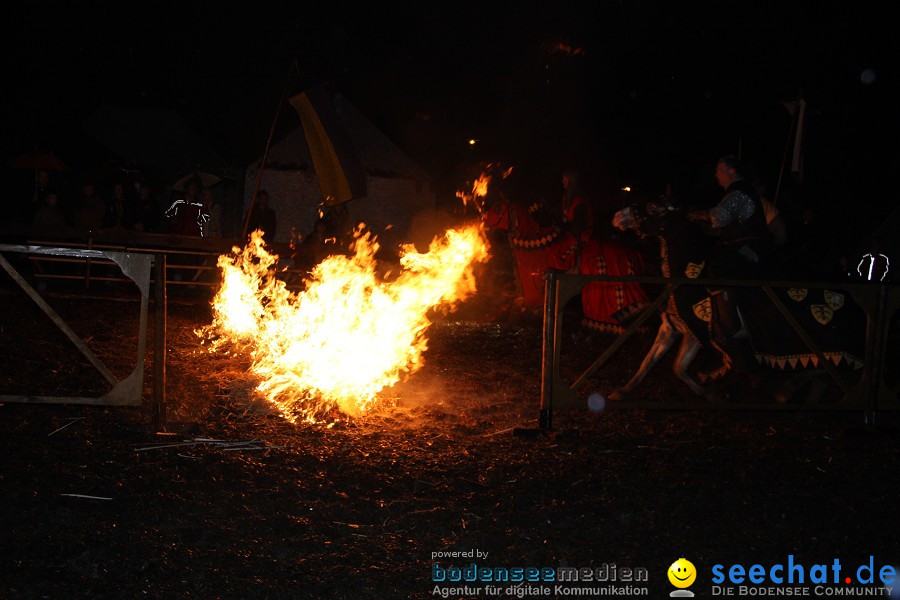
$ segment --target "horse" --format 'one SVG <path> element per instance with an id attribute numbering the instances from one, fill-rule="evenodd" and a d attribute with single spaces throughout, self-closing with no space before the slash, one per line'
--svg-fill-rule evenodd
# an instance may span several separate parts
<path id="1" fill-rule="evenodd" d="M 526 206 L 510 201 L 505 195 L 501 196 L 481 212 L 485 226 L 508 232 L 508 240 L 512 247 L 524 309 L 537 309 L 543 305 L 544 293 L 543 274 L 552 269 L 584 274 L 643 275 L 643 261 L 640 253 L 616 241 L 592 239 L 582 242 L 568 229 L 551 223 L 543 212 L 544 208 L 536 203 Z M 625 330 L 624 324 L 648 304 L 648 297 L 640 284 L 628 282 L 593 282 L 586 285 L 582 291 L 583 326 L 594 330 L 620 333 Z"/>
<path id="2" fill-rule="evenodd" d="M 703 383 L 719 379 L 732 370 L 733 356 L 717 342 L 712 332 L 712 296 L 705 286 L 681 285 L 674 290 L 661 314 L 661 322 L 656 338 L 638 370 L 626 384 L 611 394 L 610 399 L 622 399 L 633 392 L 654 366 L 680 337 L 681 341 L 672 370 L 695 394 L 709 398 L 712 392 L 687 371 L 701 349 L 710 351 L 720 366 L 703 375 Z M 838 290 L 776 287 L 772 291 L 820 349 L 824 358 L 835 364 L 861 369 L 865 344 L 865 313 L 844 293 Z M 713 249 L 712 236 L 705 234 L 698 224 L 688 219 L 686 210 L 666 199 L 623 208 L 614 215 L 613 225 L 622 231 L 630 229 L 645 238 L 656 238 L 659 244 L 660 267 L 663 277 L 698 278 L 704 275 L 708 256 Z M 784 371 L 820 367 L 818 355 L 812 352 L 760 287 L 742 287 L 739 313 L 743 329 L 739 335 L 748 338 L 756 363 Z"/>

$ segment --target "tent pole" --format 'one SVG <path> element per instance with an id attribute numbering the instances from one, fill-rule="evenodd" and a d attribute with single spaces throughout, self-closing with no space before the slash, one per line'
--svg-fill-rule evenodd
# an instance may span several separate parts
<path id="1" fill-rule="evenodd" d="M 796 109 L 791 116 L 791 120 L 781 162 L 779 175 L 773 200 L 773 204 L 777 206 L 777 204 L 782 186 L 783 177 L 786 163 L 788 159 L 789 151 L 791 146 L 791 142 L 795 135 L 795 129 L 798 125 L 799 109 L 799 103 Z"/>
<path id="2" fill-rule="evenodd" d="M 242 230 L 242 238 L 246 239 L 251 218 L 257 199 L 257 195 L 259 191 L 263 174 L 274 133 L 279 116 L 293 82 L 295 75 L 299 74 L 299 65 L 295 56 L 292 61 L 287 80 L 273 120 L 265 147 L 264 153 L 260 167 L 258 171 L 249 209 L 245 218 Z"/>

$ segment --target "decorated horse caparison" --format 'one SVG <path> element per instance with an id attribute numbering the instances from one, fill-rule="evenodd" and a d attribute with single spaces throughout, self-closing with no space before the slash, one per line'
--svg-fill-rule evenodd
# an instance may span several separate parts
<path id="1" fill-rule="evenodd" d="M 573 271 L 581 274 L 626 276 L 643 274 L 643 265 L 640 253 L 616 241 L 592 239 L 580 242 L 569 230 L 552 224 L 542 225 L 535 216 L 541 207 L 537 204 L 523 206 L 501 196 L 481 212 L 486 226 L 507 231 L 513 250 L 525 308 L 541 308 L 544 297 L 544 283 L 543 274 L 550 270 Z M 623 323 L 647 305 L 648 299 L 640 284 L 631 282 L 593 282 L 586 285 L 582 292 L 583 325 L 594 330 L 614 332 L 624 332 Z"/>
<path id="2" fill-rule="evenodd" d="M 712 309 L 709 289 L 705 286 L 680 285 L 670 296 L 661 314 L 661 324 L 654 342 L 638 370 L 626 384 L 609 396 L 613 399 L 620 399 L 633 392 L 657 362 L 680 338 L 681 342 L 673 366 L 674 373 L 698 395 L 707 395 L 708 391 L 687 369 L 702 348 L 718 357 L 720 367 L 706 374 L 707 378 L 716 379 L 729 371 L 732 361 L 728 351 L 717 344 L 711 332 Z M 837 289 L 773 287 L 772 291 L 819 349 L 823 358 L 837 366 L 861 369 L 865 345 L 865 314 L 845 292 Z M 620 210 L 614 215 L 613 224 L 621 230 L 631 229 L 643 237 L 655 237 L 659 244 L 660 266 L 663 277 L 682 278 L 704 278 L 707 258 L 715 250 L 711 240 L 697 224 L 687 219 L 687 211 L 666 201 L 652 201 Z M 812 351 L 759 286 L 741 287 L 739 313 L 756 362 L 781 371 L 821 367 L 818 355 Z"/>

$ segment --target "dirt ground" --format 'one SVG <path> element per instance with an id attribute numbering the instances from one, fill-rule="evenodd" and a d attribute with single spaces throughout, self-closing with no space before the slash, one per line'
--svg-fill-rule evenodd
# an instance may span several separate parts
<path id="1" fill-rule="evenodd" d="M 672 376 L 667 357 L 642 387 L 645 397 L 696 403 L 697 410 L 664 411 L 557 409 L 552 431 L 537 433 L 541 323 L 534 319 L 495 323 L 473 304 L 433 325 L 424 369 L 385 393 L 384 407 L 371 415 L 331 427 L 288 423 L 255 396 L 245 358 L 206 354 L 192 330 L 209 322 L 211 313 L 203 296 L 173 296 L 168 320 L 168 432 L 153 427 L 147 405 L 136 408 L 0 403 L 1 485 L 4 511 L 0 557 L 0 598 L 370 598 L 567 597 L 571 594 L 538 583 L 459 589 L 464 583 L 434 582 L 433 575 L 454 567 L 588 567 L 618 574 L 583 598 L 619 595 L 610 585 L 631 586 L 634 594 L 665 598 L 673 589 L 666 571 L 681 556 L 696 565 L 695 595 L 710 597 L 714 565 L 795 563 L 831 565 L 837 558 L 851 576 L 858 565 L 897 565 L 896 515 L 900 445 L 894 413 L 878 413 L 875 425 L 865 425 L 859 411 L 752 411 L 712 410 Z M 0 385 L 5 393 L 91 396 L 103 393 L 105 382 L 21 293 L 7 285 L 0 295 Z M 128 300 L 48 292 L 48 300 L 119 377 L 133 367 L 138 303 Z M 653 338 L 649 334 L 633 339 L 586 387 L 608 393 L 630 377 Z M 565 377 L 578 373 L 614 339 L 609 335 L 567 337 Z M 766 405 L 769 401 L 737 380 L 721 382 L 730 397 Z M 623 572 L 646 572 L 646 581 L 627 583 Z M 153 374 L 148 356 L 144 395 L 149 400 Z M 474 553 L 450 558 L 440 552 Z"/>

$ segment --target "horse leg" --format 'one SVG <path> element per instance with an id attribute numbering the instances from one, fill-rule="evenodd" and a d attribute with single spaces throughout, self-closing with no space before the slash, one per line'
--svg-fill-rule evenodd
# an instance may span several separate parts
<path id="1" fill-rule="evenodd" d="M 621 400 L 638 386 L 663 355 L 669 350 L 680 334 L 665 313 L 662 313 L 660 326 L 656 338 L 637 372 L 623 387 L 610 394 L 610 400 Z"/>
<path id="2" fill-rule="evenodd" d="M 687 370 L 690 365 L 696 356 L 701 346 L 697 340 L 691 335 L 684 334 L 676 357 L 673 363 L 673 371 L 678 378 L 687 384 L 690 389 L 696 394 L 703 396 L 707 396 L 707 390 L 691 377 Z"/>

